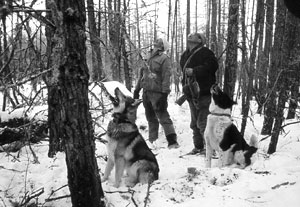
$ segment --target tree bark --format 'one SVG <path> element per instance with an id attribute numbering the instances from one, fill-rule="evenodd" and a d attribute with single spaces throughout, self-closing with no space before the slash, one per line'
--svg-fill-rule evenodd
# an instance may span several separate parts
<path id="1" fill-rule="evenodd" d="M 206 9 L 206 21 L 207 19 L 206 28 L 206 43 L 209 47 L 211 41 L 210 40 L 210 32 L 211 20 L 210 22 L 211 18 L 211 0 L 207 0 L 206 3 L 207 8 Z"/>
<path id="2" fill-rule="evenodd" d="M 112 79 L 117 81 L 121 81 L 121 52 L 120 37 L 121 39 L 120 30 L 120 23 L 121 25 L 120 16 L 120 0 L 114 1 L 114 9 L 112 5 L 112 0 L 107 0 L 108 6 L 108 15 L 109 27 L 109 31 L 110 49 L 111 47 L 110 54 L 110 60 L 112 75 Z"/>
<path id="3" fill-rule="evenodd" d="M 104 74 L 101 54 L 100 41 L 99 37 L 97 36 L 98 32 L 96 27 L 95 14 L 94 4 L 93 0 L 87 0 L 88 20 L 89 33 L 92 52 L 92 71 L 91 80 L 94 81 L 99 81 L 103 79 L 104 78 Z"/>
<path id="4" fill-rule="evenodd" d="M 275 121 L 272 133 L 271 139 L 268 150 L 268 154 L 272 154 L 272 153 L 276 152 L 277 144 L 279 139 L 279 135 L 282 130 L 282 124 L 284 120 L 284 115 L 285 105 L 288 99 L 288 89 L 290 84 L 290 80 L 288 79 L 289 69 L 289 61 L 291 56 L 291 52 L 295 46 L 296 38 L 299 38 L 299 36 L 296 36 L 295 33 L 297 29 L 297 20 L 295 16 L 294 16 L 286 10 L 282 1 L 279 1 L 277 7 L 277 12 L 279 12 L 278 17 L 283 18 L 282 27 L 284 27 L 284 33 L 280 35 L 282 35 L 282 46 L 280 52 L 279 68 L 280 70 L 278 85 L 277 84 L 278 92 L 278 101 L 276 111 Z M 276 36 L 276 29 L 275 34 Z"/>
<path id="5" fill-rule="evenodd" d="M 253 84 L 255 69 L 255 62 L 257 54 L 257 47 L 258 39 L 260 31 L 260 24 L 263 18 L 264 18 L 263 14 L 264 4 L 263 0 L 257 0 L 256 18 L 255 27 L 255 32 L 253 41 L 252 46 L 253 47 L 251 52 L 250 59 L 249 63 L 250 63 L 249 71 L 245 71 L 248 73 L 246 73 L 248 81 L 246 91 L 246 99 L 245 103 L 242 108 L 242 113 L 243 117 L 241 127 L 241 133 L 243 136 L 246 128 L 247 120 L 250 108 L 250 100 L 252 99 L 253 93 Z"/>
<path id="6" fill-rule="evenodd" d="M 247 86 L 247 79 L 246 77 L 249 72 L 248 73 L 249 69 L 248 52 L 247 44 L 246 21 L 246 1 L 244 0 L 242 0 L 241 7 L 241 18 L 242 36 L 242 57 L 241 70 L 239 80 L 239 85 L 241 88 L 242 92 L 241 96 L 242 96 L 241 100 L 242 104 L 242 109 L 245 108 L 246 104 L 246 98 L 247 94 L 245 93 Z"/>
<path id="7" fill-rule="evenodd" d="M 266 103 L 267 84 L 267 80 L 269 68 L 270 66 L 269 62 L 270 58 L 270 53 L 272 45 L 273 30 L 274 14 L 274 0 L 266 0 L 266 18 L 265 35 L 265 39 L 263 48 L 263 52 L 261 54 L 260 64 L 260 68 L 259 70 L 260 72 L 258 82 L 256 89 L 256 95 L 255 93 L 257 103 L 258 105 L 258 112 L 259 114 L 263 114 L 264 107 Z M 268 134 L 270 133 L 264 132 L 262 133 L 266 134 L 264 133 Z"/>
<path id="8" fill-rule="evenodd" d="M 211 29 L 211 40 L 210 45 L 211 45 L 210 47 L 212 51 L 213 51 L 216 55 L 218 50 L 217 37 L 216 31 L 217 23 L 217 0 L 212 0 L 212 12 Z"/>
<path id="9" fill-rule="evenodd" d="M 272 133 L 272 129 L 275 115 L 276 111 L 276 97 L 277 99 L 276 92 L 277 92 L 276 87 L 278 87 L 279 72 L 281 61 L 280 51 L 282 50 L 283 37 L 285 28 L 285 10 L 278 6 L 280 6 L 284 7 L 283 3 L 279 0 L 277 2 L 276 22 L 273 47 L 271 53 L 271 59 L 270 61 L 271 63 L 269 71 L 269 79 L 267 89 L 268 94 L 265 107 L 265 110 L 263 126 L 261 133 L 261 134 L 265 135 L 269 135 Z"/>
<path id="10" fill-rule="evenodd" d="M 187 0 L 187 4 L 186 19 L 186 46 L 187 44 L 187 38 L 190 33 L 190 0 Z"/>
<path id="11" fill-rule="evenodd" d="M 56 92 L 57 101 L 59 105 L 59 109 L 54 116 L 59 117 L 57 125 L 60 129 L 60 137 L 63 141 L 63 147 L 66 154 L 66 161 L 68 177 L 68 183 L 71 195 L 72 207 L 82 206 L 99 207 L 105 206 L 103 200 L 104 195 L 102 190 L 98 168 L 95 156 L 95 147 L 93 129 L 91 115 L 89 111 L 88 90 L 88 84 L 89 76 L 87 64 L 86 65 L 85 26 L 86 19 L 85 12 L 85 0 L 56 0 L 52 3 L 52 13 L 57 14 L 55 22 L 56 27 L 55 34 L 53 38 L 58 40 L 56 49 L 60 46 L 60 51 L 63 55 L 57 64 L 57 88 Z"/>
<path id="12" fill-rule="evenodd" d="M 266 0 L 263 0 L 262 8 L 259 9 L 262 10 L 262 18 L 260 22 L 259 31 L 260 29 L 259 37 L 258 50 L 257 65 L 255 75 L 255 81 L 254 79 L 255 84 L 254 89 L 255 89 L 254 93 L 258 107 L 257 112 L 258 114 L 262 114 L 263 104 L 262 106 L 263 100 L 259 97 L 263 97 L 264 93 L 261 92 L 263 92 L 265 88 L 266 76 L 265 69 L 262 68 L 263 61 L 264 57 L 263 52 L 264 30 L 265 21 L 264 20 L 265 13 L 264 4 L 265 4 L 264 1 Z"/>
<path id="13" fill-rule="evenodd" d="M 126 46 L 126 42 L 124 37 L 125 37 L 127 32 L 126 31 L 126 26 L 125 17 L 128 10 L 127 9 L 126 0 L 123 0 L 123 12 L 122 16 L 123 21 L 120 23 L 122 24 L 121 29 L 121 38 L 122 36 L 121 41 L 122 57 L 123 63 L 124 75 L 126 88 L 130 91 L 131 91 L 132 85 L 132 77 L 133 73 L 132 68 L 129 67 L 129 53 L 127 53 Z"/>
<path id="14" fill-rule="evenodd" d="M 230 0 L 229 3 L 229 13 L 228 24 L 227 45 L 226 55 L 225 66 L 224 89 L 224 91 L 232 98 L 233 98 L 235 90 L 236 77 L 237 61 L 237 50 L 238 38 L 237 40 L 238 34 L 238 29 L 239 7 L 239 0 Z"/>
<path id="15" fill-rule="evenodd" d="M 300 65 L 300 59 L 299 61 L 300 53 L 300 38 L 296 38 L 295 42 L 294 47 L 291 52 L 291 55 L 289 63 L 289 82 L 291 83 L 290 92 L 289 103 L 289 107 L 287 117 L 287 119 L 291 119 L 295 118 L 296 114 L 296 110 L 298 106 L 299 95 L 300 75 L 300 69 L 299 71 Z M 295 23 L 296 25 L 295 36 L 298 37 L 300 36 L 300 19 L 297 19 Z"/>

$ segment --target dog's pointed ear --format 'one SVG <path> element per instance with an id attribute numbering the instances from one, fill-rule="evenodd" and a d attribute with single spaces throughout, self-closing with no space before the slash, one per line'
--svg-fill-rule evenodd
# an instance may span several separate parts
<path id="1" fill-rule="evenodd" d="M 118 88 L 120 87 L 116 87 L 114 91 L 115 93 L 116 98 L 117 97 L 121 95 L 124 96 L 124 95 L 120 89 Z"/>

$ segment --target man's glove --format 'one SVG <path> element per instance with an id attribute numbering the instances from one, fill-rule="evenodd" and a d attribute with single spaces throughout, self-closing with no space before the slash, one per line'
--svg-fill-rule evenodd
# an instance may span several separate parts
<path id="1" fill-rule="evenodd" d="M 135 99 L 139 99 L 139 90 L 134 90 L 133 98 Z"/>
<path id="2" fill-rule="evenodd" d="M 186 75 L 189 76 L 193 76 L 193 68 L 186 68 L 185 71 Z"/>
<path id="3" fill-rule="evenodd" d="M 167 100 L 168 96 L 168 93 L 161 93 L 161 96 L 158 100 L 156 104 L 157 110 L 159 111 L 163 111 L 167 109 L 168 104 Z"/>

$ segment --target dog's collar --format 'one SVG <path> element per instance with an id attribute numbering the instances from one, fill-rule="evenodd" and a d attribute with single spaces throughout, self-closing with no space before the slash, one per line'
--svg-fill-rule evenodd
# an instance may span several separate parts
<path id="1" fill-rule="evenodd" d="M 115 123 L 131 123 L 128 119 L 127 117 L 120 113 L 114 113 L 112 114 L 113 120 Z"/>
<path id="2" fill-rule="evenodd" d="M 225 116 L 231 118 L 231 114 L 223 113 L 210 113 L 211 115 L 218 116 Z"/>

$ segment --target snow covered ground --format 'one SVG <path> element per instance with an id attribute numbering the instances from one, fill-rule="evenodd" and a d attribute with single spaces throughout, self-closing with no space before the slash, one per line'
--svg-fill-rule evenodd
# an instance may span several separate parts
<path id="1" fill-rule="evenodd" d="M 162 130 L 160 130 L 160 137 L 154 150 L 160 167 L 160 178 L 150 186 L 139 184 L 132 188 L 126 188 L 123 183 L 119 189 L 113 187 L 114 176 L 102 184 L 108 206 L 113 207 L 134 207 L 139 206 L 157 207 L 161 206 L 166 207 L 199 207 L 211 206 L 270 207 L 279 207 L 283 206 L 298 207 L 300 203 L 300 124 L 292 124 L 285 127 L 285 133 L 281 134 L 277 148 L 277 152 L 271 155 L 266 155 L 270 137 L 259 143 L 259 149 L 253 164 L 245 169 L 225 168 L 220 169 L 216 167 L 217 160 L 213 161 L 214 166 L 210 169 L 204 168 L 204 156 L 181 156 L 193 148 L 191 131 L 189 127 L 190 113 L 186 102 L 180 107 L 174 103 L 176 98 L 173 92 L 169 98 L 169 112 L 174 123 L 178 137 L 180 148 L 169 150 Z M 0 153 L 0 207 L 16 206 L 29 197 L 37 194 L 41 194 L 30 202 L 38 202 L 39 206 L 70 207 L 71 203 L 67 183 L 67 174 L 64 153 L 58 153 L 55 158 L 48 158 L 48 142 L 44 142 L 23 148 L 20 152 L 8 154 L 4 152 Z M 263 121 L 263 117 L 255 114 L 248 123 L 245 136 L 248 140 L 253 133 L 260 139 L 265 137 L 259 135 Z M 96 140 L 96 153 L 99 167 L 102 176 L 106 163 L 104 159 L 107 154 L 105 144 Z M 141 127 L 141 133 L 147 140 L 147 124 L 142 103 L 138 110 L 137 125 Z M 110 114 L 104 118 L 99 118 L 98 123 L 101 127 L 96 126 L 96 133 L 102 133 L 110 118 Z M 233 117 L 236 123 L 240 128 L 240 105 L 236 105 L 233 111 Z M 10 114 L 1 111 L 0 116 L 3 121 L 9 116 L 18 116 L 25 110 L 21 109 Z M 34 109 L 30 115 L 33 116 L 38 111 L 45 110 L 47 106 L 41 106 Z M 108 86 L 110 93 L 117 84 L 111 84 Z M 93 87 L 93 93 L 99 94 L 98 87 Z M 189 173 L 187 168 L 196 168 L 195 172 Z M 39 118 L 46 118 L 46 114 L 40 113 Z M 255 112 L 255 104 L 252 104 L 252 111 Z M 292 123 L 297 120 L 288 120 Z M 92 104 L 97 102 L 93 99 Z M 3 103 L 0 96 L 0 103 Z M 98 116 L 94 112 L 93 116 Z M 33 151 L 36 157 L 33 156 Z"/>

